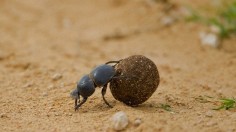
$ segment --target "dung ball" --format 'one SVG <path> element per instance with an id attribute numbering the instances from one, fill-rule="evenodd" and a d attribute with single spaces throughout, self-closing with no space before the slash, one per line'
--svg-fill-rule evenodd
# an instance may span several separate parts
<path id="1" fill-rule="evenodd" d="M 120 101 L 130 106 L 136 106 L 144 102 L 149 99 L 156 90 L 159 84 L 160 79 L 157 67 L 154 62 L 147 58 L 147 57 L 140 55 L 134 55 L 124 59 L 120 62 L 117 64 L 115 68 L 118 73 L 118 75 L 111 80 L 110 85 L 111 92 L 115 99 Z"/>

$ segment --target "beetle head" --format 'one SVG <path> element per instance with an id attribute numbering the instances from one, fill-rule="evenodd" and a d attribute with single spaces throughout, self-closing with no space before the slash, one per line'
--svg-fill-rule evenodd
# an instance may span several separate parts
<path id="1" fill-rule="evenodd" d="M 80 94 L 79 93 L 78 89 L 76 87 L 70 94 L 70 96 L 74 99 L 79 99 Z"/>

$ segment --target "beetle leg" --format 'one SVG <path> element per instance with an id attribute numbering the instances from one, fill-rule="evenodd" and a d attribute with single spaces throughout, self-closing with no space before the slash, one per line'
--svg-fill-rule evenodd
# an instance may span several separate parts
<path id="1" fill-rule="evenodd" d="M 77 99 L 75 99 L 75 108 L 77 105 Z"/>
<path id="2" fill-rule="evenodd" d="M 80 94 L 78 92 L 78 99 L 79 101 L 78 102 L 80 103 Z"/>
<path id="3" fill-rule="evenodd" d="M 105 63 L 105 64 L 116 63 L 116 64 L 112 66 L 114 67 L 121 61 L 122 61 L 122 59 L 117 61 L 110 61 Z"/>
<path id="4" fill-rule="evenodd" d="M 104 96 L 105 96 L 107 87 L 107 84 L 105 84 L 102 89 L 101 94 L 102 92 L 102 97 L 104 101 L 109 107 L 113 108 L 114 107 L 110 105 L 107 101 Z"/>
<path id="5" fill-rule="evenodd" d="M 79 109 L 78 108 L 84 104 L 87 100 L 87 97 L 83 98 L 83 99 L 77 106 L 77 104 L 76 102 L 75 111 Z M 76 101 L 77 103 L 77 98 Z"/>

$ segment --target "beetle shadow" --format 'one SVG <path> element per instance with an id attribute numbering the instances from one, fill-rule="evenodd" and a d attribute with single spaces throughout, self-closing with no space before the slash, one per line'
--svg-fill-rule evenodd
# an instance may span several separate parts
<path id="1" fill-rule="evenodd" d="M 131 106 L 125 105 L 131 108 L 132 110 L 137 111 L 141 111 L 147 113 L 161 113 L 166 112 L 175 113 L 177 112 L 175 108 L 171 106 L 173 106 L 174 105 L 170 102 L 158 102 L 153 101 L 149 102 L 146 102 L 142 104 L 135 106 Z"/>
<path id="2" fill-rule="evenodd" d="M 164 103 L 150 102 L 146 102 L 142 104 L 135 106 L 130 106 L 118 101 L 112 101 L 108 102 L 114 107 L 112 108 L 111 108 L 105 104 L 105 103 L 101 101 L 102 102 L 98 103 L 92 107 L 89 108 L 89 112 L 93 113 L 102 112 L 108 111 L 116 109 L 123 110 L 127 109 L 136 111 L 140 111 L 148 113 L 152 113 L 156 112 L 158 113 L 162 113 L 166 111 L 169 111 L 167 110 L 162 108 L 161 105 Z M 171 112 L 170 110 L 169 112 Z"/>
<path id="3" fill-rule="evenodd" d="M 160 107 L 159 109 L 160 103 L 152 102 L 148 102 L 135 106 L 128 106 L 130 107 L 135 110 L 139 111 L 146 112 L 150 113 L 157 112 L 161 111 Z M 125 105 L 127 106 L 129 105 Z"/>
<path id="4" fill-rule="evenodd" d="M 116 101 L 109 101 L 109 103 L 114 107 L 112 108 L 107 105 L 102 101 L 98 103 L 95 103 L 97 104 L 89 108 L 89 111 L 92 113 L 101 112 L 108 111 L 114 108 L 115 108 L 115 107 L 117 103 Z"/>

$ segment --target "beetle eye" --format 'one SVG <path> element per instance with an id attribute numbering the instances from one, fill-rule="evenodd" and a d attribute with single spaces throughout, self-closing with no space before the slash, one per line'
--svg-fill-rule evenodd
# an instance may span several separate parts
<path id="1" fill-rule="evenodd" d="M 70 93 L 70 97 L 74 99 L 79 99 L 79 93 L 77 88 L 76 88 Z"/>

